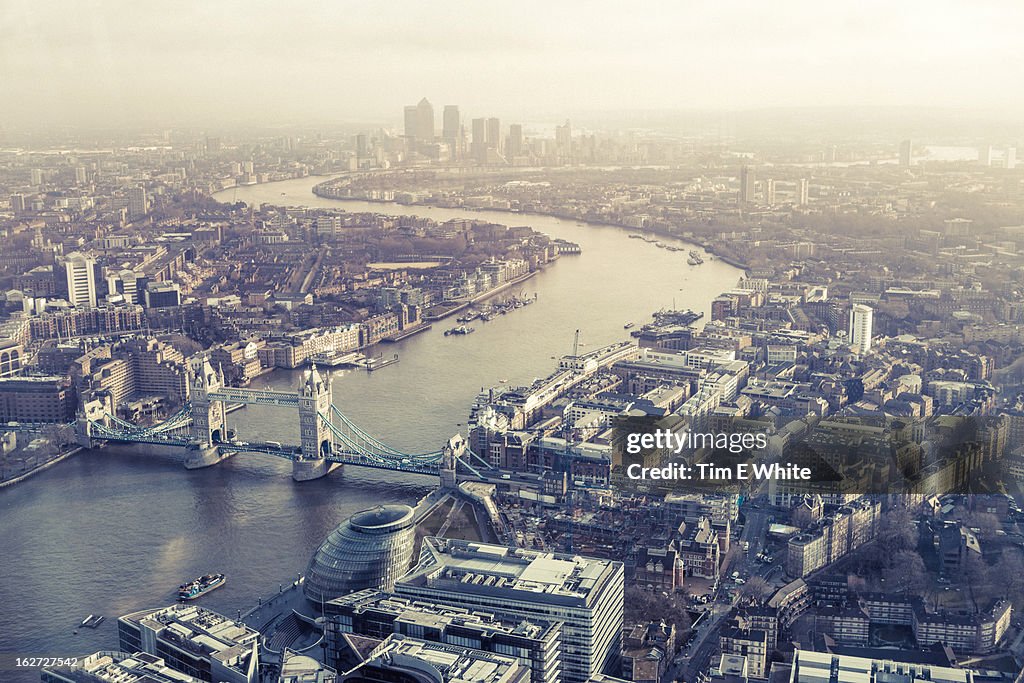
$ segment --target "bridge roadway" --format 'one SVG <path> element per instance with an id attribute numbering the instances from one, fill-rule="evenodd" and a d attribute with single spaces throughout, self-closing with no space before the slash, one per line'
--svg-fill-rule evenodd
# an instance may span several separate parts
<path id="1" fill-rule="evenodd" d="M 209 394 L 210 399 L 230 404 L 240 404 L 269 405 L 279 407 L 296 407 L 298 403 L 298 396 L 294 393 L 265 390 L 255 390 L 230 387 L 222 387 Z"/>

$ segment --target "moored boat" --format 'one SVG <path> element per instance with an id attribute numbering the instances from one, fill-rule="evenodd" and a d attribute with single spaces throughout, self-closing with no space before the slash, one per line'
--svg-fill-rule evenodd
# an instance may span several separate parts
<path id="1" fill-rule="evenodd" d="M 222 586 L 226 581 L 226 576 L 221 573 L 216 574 L 208 574 L 180 586 L 178 590 L 178 599 L 184 601 L 194 600 L 211 591 Z"/>

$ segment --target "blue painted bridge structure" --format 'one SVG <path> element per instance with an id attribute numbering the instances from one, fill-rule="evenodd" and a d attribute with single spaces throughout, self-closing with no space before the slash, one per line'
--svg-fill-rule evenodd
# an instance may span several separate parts
<path id="1" fill-rule="evenodd" d="M 457 433 L 438 450 L 425 453 L 407 453 L 387 445 L 355 425 L 331 400 L 330 379 L 325 380 L 314 366 L 305 372 L 296 393 L 224 386 L 223 374 L 203 358 L 192 363 L 188 371 L 189 399 L 179 411 L 158 424 L 137 425 L 118 417 L 100 400 L 88 401 L 81 406 L 74 427 L 79 444 L 90 448 L 103 443 L 137 443 L 185 451 L 185 466 L 193 469 L 213 465 L 233 453 L 261 453 L 292 461 L 292 477 L 299 482 L 323 477 L 333 468 L 348 465 L 439 476 L 443 486 L 455 485 L 459 471 L 483 479 L 490 466 L 470 450 L 464 438 Z M 228 429 L 227 406 L 236 404 L 261 405 L 296 411 L 299 423 L 300 445 L 283 445 L 277 442 L 247 442 L 231 436 Z M 12 423 L 5 428 L 35 431 L 44 425 L 17 425 Z"/>

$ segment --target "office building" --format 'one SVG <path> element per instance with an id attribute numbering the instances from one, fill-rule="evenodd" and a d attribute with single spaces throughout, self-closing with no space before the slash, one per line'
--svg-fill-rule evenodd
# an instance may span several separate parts
<path id="1" fill-rule="evenodd" d="M 214 683 L 256 683 L 259 661 L 259 633 L 240 623 L 202 607 L 185 603 L 128 614 L 118 619 L 119 648 L 126 652 L 143 652 L 162 658 L 170 668 L 203 681 Z"/>
<path id="2" fill-rule="evenodd" d="M 411 142 L 415 143 L 418 133 L 419 124 L 418 111 L 418 107 L 415 105 L 404 106 L 404 136 Z"/>
<path id="3" fill-rule="evenodd" d="M 531 683 L 554 683 L 560 680 L 561 622 L 549 622 L 533 618 L 528 621 L 516 618 L 504 618 L 498 613 L 474 611 L 405 598 L 375 590 L 364 590 L 329 601 L 324 605 L 326 656 L 327 663 L 335 669 L 343 669 L 351 635 L 385 640 L 392 633 L 455 646 L 467 647 L 488 652 L 514 656 L 531 671 Z"/>
<path id="4" fill-rule="evenodd" d="M 203 679 L 181 673 L 168 666 L 163 659 L 143 652 L 132 654 L 114 651 L 100 651 L 86 657 L 80 658 L 72 664 L 44 667 L 41 672 L 41 680 L 45 683 L 203 683 Z"/>
<path id="5" fill-rule="evenodd" d="M 21 214 L 25 212 L 26 206 L 25 196 L 21 194 L 14 194 L 10 196 L 9 204 L 10 202 L 10 207 L 15 215 Z"/>
<path id="6" fill-rule="evenodd" d="M 507 156 L 510 160 L 523 154 L 523 130 L 521 124 L 511 124 L 509 130 L 507 150 Z"/>
<path id="7" fill-rule="evenodd" d="M 425 538 L 417 566 L 395 584 L 395 592 L 400 596 L 468 609 L 491 610 L 523 619 L 562 621 L 562 680 L 566 683 L 583 683 L 598 673 L 616 674 L 620 668 L 620 648 L 623 617 L 623 565 L 618 562 L 505 547 L 450 539 Z"/>
<path id="8" fill-rule="evenodd" d="M 458 105 L 445 105 L 443 110 L 442 127 L 442 138 L 446 141 L 451 143 L 458 137 L 461 123 L 460 112 Z"/>
<path id="9" fill-rule="evenodd" d="M 371 509 L 358 512 L 336 528 L 321 545 L 311 559 L 307 569 L 303 592 L 307 599 L 317 604 L 357 591 L 369 588 L 391 590 L 397 578 L 407 571 L 411 563 L 415 540 L 415 522 L 413 509 L 405 505 L 383 505 Z"/>
<path id="10" fill-rule="evenodd" d="M 899 148 L 899 165 L 902 167 L 909 167 L 913 165 L 913 148 L 911 140 L 908 139 L 901 142 Z"/>
<path id="11" fill-rule="evenodd" d="M 773 206 L 776 202 L 776 188 L 774 179 L 766 179 L 763 181 L 764 193 L 764 202 L 766 205 Z"/>
<path id="12" fill-rule="evenodd" d="M 125 269 L 107 275 L 107 299 L 111 300 L 119 295 L 123 298 L 123 303 L 134 304 L 140 303 L 144 276 L 129 269 Z"/>
<path id="13" fill-rule="evenodd" d="M 180 305 L 181 301 L 180 285 L 177 282 L 165 281 L 163 282 L 147 283 L 144 293 L 144 304 L 146 308 L 152 308 L 175 307 Z"/>
<path id="14" fill-rule="evenodd" d="M 530 676 L 529 668 L 523 665 L 515 657 L 494 654 L 464 647 L 436 643 L 394 634 L 373 651 L 367 659 L 355 668 L 338 677 L 338 683 L 482 683 L 528 683 Z"/>
<path id="15" fill-rule="evenodd" d="M 434 110 L 432 105 L 425 97 L 416 105 L 416 134 L 417 142 L 424 144 L 433 142 L 435 135 Z"/>
<path id="16" fill-rule="evenodd" d="M 570 120 L 566 120 L 565 124 L 555 127 L 555 144 L 557 156 L 560 163 L 570 163 L 572 159 L 572 132 Z"/>
<path id="17" fill-rule="evenodd" d="M 745 165 L 741 168 L 740 175 L 740 180 L 739 201 L 742 203 L 753 203 L 756 199 L 755 195 L 756 191 L 756 174 L 753 168 Z"/>
<path id="18" fill-rule="evenodd" d="M 977 671 L 930 664 L 913 663 L 882 659 L 876 659 L 799 649 L 795 651 L 788 683 L 843 683 L 855 681 L 859 683 L 889 683 L 897 681 L 903 683 L 975 683 Z"/>
<path id="19" fill-rule="evenodd" d="M 850 347 L 858 354 L 865 354 L 870 350 L 872 342 L 873 322 L 873 308 L 863 304 L 854 304 L 851 309 L 848 335 Z"/>
<path id="20" fill-rule="evenodd" d="M 62 290 L 71 305 L 81 307 L 95 307 L 97 303 L 96 271 L 97 267 L 94 259 L 78 252 L 74 252 L 66 257 L 60 267 L 58 273 Z"/>
<path id="21" fill-rule="evenodd" d="M 480 163 L 485 163 L 487 158 L 487 120 L 483 118 L 477 118 L 472 120 L 471 127 L 471 154 L 474 160 Z"/>
<path id="22" fill-rule="evenodd" d="M 502 150 L 500 119 L 492 117 L 487 119 L 486 124 L 486 144 L 488 148 L 500 153 Z"/>

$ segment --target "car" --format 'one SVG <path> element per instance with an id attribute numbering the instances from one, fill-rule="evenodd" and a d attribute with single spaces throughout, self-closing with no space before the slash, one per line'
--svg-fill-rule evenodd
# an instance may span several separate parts
<path id="1" fill-rule="evenodd" d="M 739 571 L 735 571 L 731 574 L 731 578 L 734 580 L 738 579 L 740 575 L 740 573 Z"/>
<path id="2" fill-rule="evenodd" d="M 745 580 L 742 578 L 737 578 L 736 577 L 735 582 L 737 585 L 741 585 L 745 584 Z"/>

